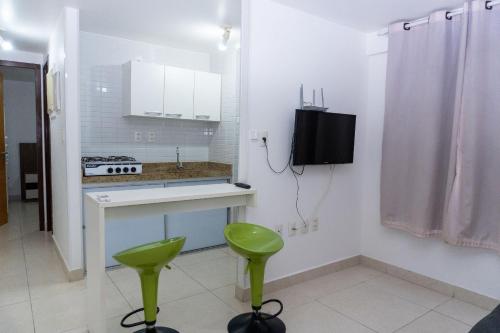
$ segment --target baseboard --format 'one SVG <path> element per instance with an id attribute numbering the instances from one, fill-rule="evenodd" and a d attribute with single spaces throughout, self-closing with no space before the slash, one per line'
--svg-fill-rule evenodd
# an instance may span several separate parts
<path id="1" fill-rule="evenodd" d="M 382 261 L 365 256 L 361 256 L 361 264 L 387 274 L 407 281 L 427 288 L 448 296 L 453 297 L 459 300 L 467 302 L 491 311 L 500 303 L 500 300 L 495 299 L 445 282 L 411 271 L 399 267 Z"/>
<path id="2" fill-rule="evenodd" d="M 82 269 L 70 270 L 68 265 L 64 257 L 61 252 L 60 248 L 54 236 L 52 236 L 53 241 L 55 245 L 56 251 L 57 254 L 62 263 L 63 269 L 69 282 L 79 281 L 84 279 L 84 270 Z"/>
<path id="3" fill-rule="evenodd" d="M 361 256 L 355 256 L 341 260 L 322 266 L 316 268 L 271 281 L 265 283 L 264 288 L 264 293 L 271 293 L 294 285 L 339 271 L 359 265 L 361 261 Z M 236 286 L 235 293 L 235 297 L 244 303 L 250 299 L 250 289 L 246 287 L 246 289 Z"/>
<path id="4" fill-rule="evenodd" d="M 270 293 L 310 280 L 355 266 L 362 265 L 427 288 L 448 296 L 470 303 L 490 311 L 500 304 L 499 300 L 432 278 L 369 257 L 360 255 L 342 260 L 303 272 L 265 283 L 264 288 L 264 293 Z M 235 297 L 244 303 L 250 299 L 250 288 L 244 289 L 236 285 L 235 292 Z"/>

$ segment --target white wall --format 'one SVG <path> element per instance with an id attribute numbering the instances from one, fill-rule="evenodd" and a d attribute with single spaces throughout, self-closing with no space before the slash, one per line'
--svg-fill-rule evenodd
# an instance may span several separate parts
<path id="1" fill-rule="evenodd" d="M 382 140 L 385 105 L 385 85 L 387 54 L 387 40 L 370 35 L 368 39 L 369 66 L 366 141 L 362 153 L 365 157 L 364 189 L 361 199 L 364 216 L 362 228 L 362 254 L 415 272 L 495 298 L 500 299 L 500 256 L 492 251 L 455 247 L 446 244 L 440 240 L 432 239 L 420 239 L 403 232 L 383 227 L 380 222 L 380 212 L 379 208 L 380 200 L 380 175 Z"/>
<path id="2" fill-rule="evenodd" d="M 62 111 L 57 117 L 51 120 L 51 144 L 53 211 L 54 240 L 64 260 L 68 270 L 80 269 L 82 265 L 81 191 L 80 142 L 79 88 L 79 13 L 77 9 L 65 8 L 60 16 L 56 27 L 49 41 L 49 70 L 60 71 L 61 77 Z"/>
<path id="3" fill-rule="evenodd" d="M 19 143 L 36 143 L 36 112 L 35 91 L 34 74 L 32 82 L 27 81 L 7 80 L 4 81 L 4 104 L 5 126 L 8 148 L 8 168 L 7 172 L 8 178 L 8 193 L 9 197 L 21 198 L 20 167 Z"/>
<path id="4" fill-rule="evenodd" d="M 86 155 L 114 155 L 118 154 L 131 156 L 143 162 L 161 162 L 176 161 L 176 146 L 181 147 L 181 156 L 183 161 L 207 161 L 209 157 L 209 147 L 214 131 L 218 127 L 218 123 L 196 122 L 187 120 L 126 118 L 122 116 L 122 64 L 132 60 L 140 59 L 145 61 L 205 71 L 211 71 L 210 54 L 156 45 L 114 37 L 85 32 L 80 32 L 81 52 L 81 109 L 82 153 Z M 155 132 L 157 138 L 155 142 L 148 142 L 148 132 Z M 135 142 L 134 132 L 142 132 L 142 142 Z"/>
<path id="5" fill-rule="evenodd" d="M 240 100 L 240 54 L 239 50 L 233 50 L 229 49 L 225 52 L 219 52 L 215 54 L 211 54 L 211 71 L 222 74 L 221 101 L 221 121 L 217 127 L 209 147 L 209 157 L 210 161 L 225 163 L 233 164 L 233 178 L 237 179 L 238 170 L 239 132 L 239 118 L 240 114 L 239 110 Z"/>
<path id="6" fill-rule="evenodd" d="M 295 110 L 299 104 L 299 89 L 301 82 L 308 89 L 324 87 L 327 102 L 333 112 L 358 114 L 358 133 L 356 138 L 355 161 L 353 165 L 336 166 L 332 187 L 325 204 L 319 211 L 320 231 L 285 239 L 285 248 L 271 260 L 265 275 L 268 281 L 360 254 L 360 228 L 361 216 L 359 204 L 362 188 L 362 167 L 360 160 L 364 139 L 362 135 L 366 74 L 365 35 L 356 31 L 268 0 L 252 0 L 244 2 L 249 9 L 248 17 L 244 17 L 243 39 L 250 44 L 242 50 L 243 78 L 248 77 L 248 86 L 243 86 L 243 91 L 248 94 L 248 105 L 241 107 L 249 113 L 242 116 L 242 123 L 249 128 L 269 131 L 270 162 L 277 168 L 285 164 L 289 156 Z M 243 155 L 240 159 L 241 177 L 258 189 L 257 207 L 247 209 L 247 221 L 272 228 L 276 225 L 299 221 L 295 208 L 295 180 L 290 173 L 280 176 L 273 174 L 266 164 L 265 149 L 257 143 L 248 141 L 248 130 L 242 128 L 241 138 L 248 146 L 243 145 Z M 306 167 L 305 175 L 300 178 L 300 207 L 305 217 L 310 217 L 329 179 L 329 166 Z"/>
<path id="7" fill-rule="evenodd" d="M 16 50 L 7 51 L 0 49 L 0 60 L 4 60 L 11 61 L 31 63 L 43 65 L 44 63 L 44 55 L 40 53 L 29 52 Z"/>

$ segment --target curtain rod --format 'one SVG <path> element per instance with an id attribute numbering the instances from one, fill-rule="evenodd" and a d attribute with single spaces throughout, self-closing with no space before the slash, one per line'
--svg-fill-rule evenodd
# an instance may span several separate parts
<path id="1" fill-rule="evenodd" d="M 419 25 L 428 24 L 431 16 L 427 16 L 422 18 L 421 18 L 406 22 L 404 27 L 408 30 Z M 450 20 L 455 16 L 462 15 L 464 11 L 463 7 L 452 10 L 446 12 L 446 18 Z M 500 0 L 493 1 L 485 1 L 485 9 L 491 10 L 495 6 L 500 5 Z M 390 29 L 386 28 L 381 30 L 376 35 L 380 37 L 388 35 Z"/>

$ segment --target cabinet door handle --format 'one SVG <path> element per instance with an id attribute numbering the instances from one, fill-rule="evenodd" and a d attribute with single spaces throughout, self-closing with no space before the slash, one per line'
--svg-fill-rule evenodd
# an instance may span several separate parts
<path id="1" fill-rule="evenodd" d="M 165 114 L 165 117 L 172 118 L 181 118 L 182 116 L 182 114 Z"/>
<path id="2" fill-rule="evenodd" d="M 210 119 L 210 115 L 196 115 L 196 119 L 202 119 L 206 120 Z"/>
<path id="3" fill-rule="evenodd" d="M 164 113 L 157 111 L 145 111 L 144 113 L 148 115 L 155 115 L 160 116 Z"/>

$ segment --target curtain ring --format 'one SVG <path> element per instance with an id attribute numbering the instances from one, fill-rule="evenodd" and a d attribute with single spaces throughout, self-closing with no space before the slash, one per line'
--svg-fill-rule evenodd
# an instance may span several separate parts
<path id="1" fill-rule="evenodd" d="M 454 16 L 452 16 L 450 11 L 447 11 L 445 15 L 446 19 L 451 21 L 453 17 Z"/>
<path id="2" fill-rule="evenodd" d="M 491 10 L 493 9 L 493 5 L 491 3 L 493 2 L 490 0 L 488 1 L 486 1 L 485 4 L 485 9 L 487 10 Z"/>
<path id="3" fill-rule="evenodd" d="M 411 23 L 404 23 L 403 28 L 404 30 L 408 31 L 412 28 L 408 25 Z"/>

